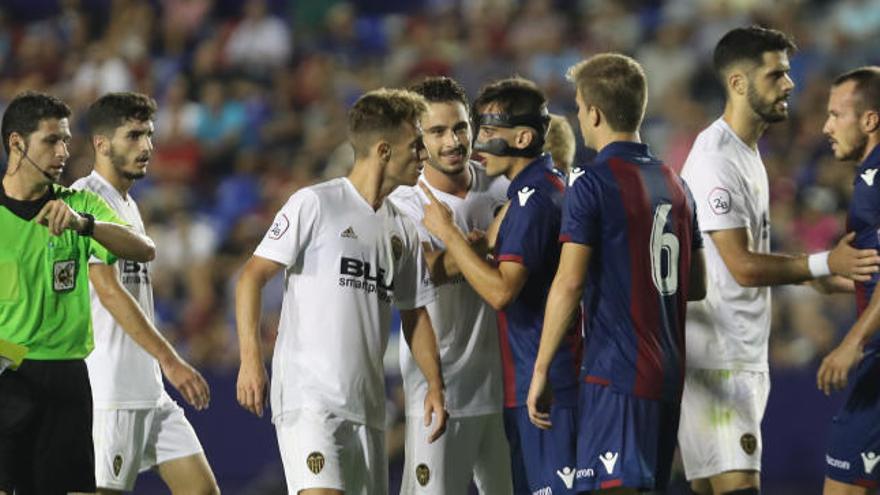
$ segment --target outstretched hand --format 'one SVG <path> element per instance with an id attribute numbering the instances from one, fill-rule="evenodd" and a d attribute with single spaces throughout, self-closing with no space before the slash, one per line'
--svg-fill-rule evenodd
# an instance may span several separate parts
<path id="1" fill-rule="evenodd" d="M 828 266 L 831 272 L 857 282 L 866 282 L 871 280 L 872 275 L 880 270 L 880 257 L 875 249 L 857 249 L 851 245 L 855 237 L 855 232 L 850 232 L 839 241 L 833 250 L 829 253 Z"/>

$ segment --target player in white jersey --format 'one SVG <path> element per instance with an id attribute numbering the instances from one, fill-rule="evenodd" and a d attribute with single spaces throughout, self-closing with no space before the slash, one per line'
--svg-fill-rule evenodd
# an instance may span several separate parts
<path id="1" fill-rule="evenodd" d="M 162 384 L 161 371 L 189 403 L 198 409 L 207 408 L 210 391 L 202 376 L 180 357 L 154 326 L 154 310 L 149 264 L 120 259 L 117 267 L 92 259 L 89 269 L 95 348 L 87 359 L 94 404 L 93 432 L 96 464 L 96 480 L 99 494 L 133 490 L 138 473 L 154 467 L 173 493 L 220 493 L 198 438 L 181 409 L 166 393 Z M 95 151 L 95 171 L 72 184 L 74 189 L 90 190 L 101 196 L 121 219 L 143 235 L 145 230 L 137 205 L 128 193 L 134 182 L 145 176 L 152 150 L 154 101 L 145 95 L 134 93 L 111 93 L 101 97 L 89 107 L 87 118 Z"/>
<path id="2" fill-rule="evenodd" d="M 770 253 L 769 192 L 767 175 L 756 144 L 769 124 L 787 119 L 789 96 L 795 86 L 789 76 L 788 52 L 796 48 L 792 40 L 780 31 L 756 27 L 730 30 L 719 42 L 714 53 L 715 68 L 726 90 L 727 99 L 724 114 L 698 136 L 681 173 L 696 199 L 700 227 L 704 234 L 708 284 L 707 298 L 689 304 L 687 322 L 687 363 L 679 435 L 679 442 L 686 475 L 697 494 L 758 494 L 760 489 L 761 422 L 769 391 L 767 344 L 770 328 L 770 286 L 803 282 L 832 273 L 859 280 L 876 271 L 879 259 L 874 250 L 856 250 L 849 245 L 851 235 L 845 237 L 832 251 L 808 256 Z"/>
<path id="3" fill-rule="evenodd" d="M 349 176 L 302 189 L 291 196 L 242 272 L 236 290 L 236 312 L 241 358 L 237 389 L 238 403 L 255 414 L 262 415 L 267 381 L 258 334 L 262 286 L 277 273 L 285 269 L 285 292 L 272 366 L 271 405 L 289 492 L 303 495 L 387 493 L 387 456 L 384 445 L 385 397 L 382 358 L 387 344 L 392 304 L 400 310 L 404 336 L 428 384 L 423 400 L 423 425 L 432 427 L 423 442 L 434 442 L 445 431 L 446 415 L 437 344 L 425 306 L 435 299 L 414 223 L 385 198 L 399 185 L 415 185 L 424 155 L 419 118 L 428 109 L 423 97 L 409 91 L 381 89 L 363 95 L 348 113 L 349 138 L 355 151 L 355 163 Z"/>
<path id="4" fill-rule="evenodd" d="M 427 198 L 418 186 L 397 188 L 390 197 L 391 201 L 416 223 L 434 283 L 437 287 L 437 299 L 426 307 L 437 336 L 446 387 L 446 402 L 450 417 L 443 439 L 428 445 L 424 440 L 428 433 L 419 420 L 427 384 L 405 344 L 400 346 L 400 362 L 406 397 L 406 454 L 401 494 L 429 494 L 466 493 L 472 478 L 482 493 L 504 495 L 512 492 L 509 455 L 502 414 L 502 374 L 495 313 L 477 294 L 458 271 L 452 258 L 445 256 L 443 243 L 428 232 L 421 223 Z M 480 164 L 469 160 L 471 152 L 471 131 L 466 93 L 458 83 L 448 77 L 431 77 L 409 89 L 427 98 L 429 111 L 420 119 L 428 158 L 421 179 L 437 197 L 451 208 L 457 225 L 465 232 L 471 232 L 475 247 L 485 249 L 484 234 L 492 222 L 495 213 L 506 201 L 507 179 L 501 176 L 490 179 Z"/>

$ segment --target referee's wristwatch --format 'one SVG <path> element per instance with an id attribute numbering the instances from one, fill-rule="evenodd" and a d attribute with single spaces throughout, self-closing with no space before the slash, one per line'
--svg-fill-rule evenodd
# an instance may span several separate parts
<path id="1" fill-rule="evenodd" d="M 82 236 L 92 236 L 94 232 L 95 226 L 95 218 L 92 214 L 84 212 L 77 213 L 84 218 L 85 218 L 86 222 L 83 228 L 77 231 L 78 234 Z"/>

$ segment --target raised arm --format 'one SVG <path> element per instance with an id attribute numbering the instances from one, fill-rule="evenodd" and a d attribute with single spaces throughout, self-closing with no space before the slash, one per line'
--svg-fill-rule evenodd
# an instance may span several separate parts
<path id="1" fill-rule="evenodd" d="M 102 304 L 130 337 L 149 354 L 158 360 L 164 374 L 171 384 L 179 391 L 186 401 L 198 410 L 206 409 L 210 400 L 210 393 L 208 385 L 200 373 L 183 360 L 147 317 L 133 297 L 119 282 L 116 266 L 94 263 L 89 265 L 89 278 Z"/>
<path id="2" fill-rule="evenodd" d="M 268 281 L 285 267 L 281 264 L 258 256 L 252 256 L 242 269 L 236 288 L 235 306 L 236 322 L 240 351 L 240 367 L 237 382 L 237 399 L 240 405 L 257 416 L 262 416 L 268 395 L 267 393 L 268 380 L 263 358 L 259 329 L 260 325 L 261 291 Z"/>
<path id="3" fill-rule="evenodd" d="M 404 337 L 411 350 L 413 357 L 426 379 L 428 388 L 425 399 L 424 418 L 424 425 L 428 426 L 435 421 L 435 426 L 428 440 L 430 444 L 445 432 L 447 416 L 445 405 L 444 385 L 441 373 L 439 352 L 437 348 L 436 337 L 427 310 L 423 307 L 413 309 L 400 311 Z"/>
<path id="4" fill-rule="evenodd" d="M 71 209 L 69 205 L 62 200 L 56 199 L 47 202 L 33 220 L 46 226 L 53 235 L 59 235 L 65 230 L 72 230 L 83 235 L 90 235 L 108 250 L 118 257 L 140 262 L 152 261 L 155 257 L 155 245 L 149 237 L 140 234 L 128 227 L 108 222 L 98 221 L 80 214 Z"/>
<path id="5" fill-rule="evenodd" d="M 451 212 L 448 207 L 437 199 L 428 188 L 420 184 L 429 199 L 429 203 L 425 205 L 423 222 L 430 232 L 442 240 L 446 246 L 447 256 L 452 256 L 462 274 L 477 293 L 496 310 L 502 310 L 517 297 L 528 277 L 528 270 L 523 264 L 512 262 L 501 262 L 497 268 L 486 262 L 485 256 L 481 256 L 472 249 L 468 240 L 453 222 Z"/>

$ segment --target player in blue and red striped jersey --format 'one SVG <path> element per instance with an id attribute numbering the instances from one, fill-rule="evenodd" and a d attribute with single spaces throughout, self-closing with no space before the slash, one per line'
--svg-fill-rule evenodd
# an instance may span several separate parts
<path id="1" fill-rule="evenodd" d="M 525 401 L 540 337 L 546 296 L 559 259 L 558 239 L 564 188 L 563 175 L 554 168 L 550 155 L 541 152 L 549 123 L 545 96 L 532 82 L 516 78 L 498 81 L 485 87 L 473 104 L 479 132 L 473 149 L 483 155 L 488 176 L 503 174 L 512 182 L 507 191 L 508 199 L 495 242 L 495 267 L 472 250 L 465 236 L 453 222 L 449 209 L 430 194 L 423 221 L 428 229 L 444 243 L 470 285 L 498 311 L 499 331 L 504 377 L 504 417 L 506 434 L 510 445 L 514 491 L 517 495 L 538 493 L 569 494 L 574 480 L 575 443 L 574 414 L 576 406 L 579 339 L 574 325 L 568 328 L 567 343 L 556 353 L 548 369 L 556 400 L 550 414 L 560 427 L 551 432 L 542 431 L 529 422 Z"/>
<path id="2" fill-rule="evenodd" d="M 875 289 L 880 276 L 874 273 L 869 280 L 856 282 L 854 286 L 859 317 L 840 344 L 823 360 L 817 375 L 817 384 L 826 394 L 849 387 L 846 403 L 833 419 L 826 458 L 826 474 L 823 495 L 865 495 L 876 492 L 880 483 L 880 405 L 880 335 L 880 292 Z M 843 161 L 858 161 L 853 192 L 848 213 L 847 230 L 855 232 L 854 248 L 863 249 L 880 249 L 880 179 L 875 183 L 875 176 L 880 166 L 880 66 L 857 68 L 836 78 L 829 94 L 828 117 L 822 131 L 829 137 L 836 158 Z"/>
<path id="3" fill-rule="evenodd" d="M 575 471 L 575 488 L 580 491 L 626 493 L 665 488 L 675 447 L 684 372 L 684 325 L 687 300 L 704 298 L 705 282 L 701 235 L 697 224 L 694 202 L 686 185 L 671 169 L 649 154 L 648 147 L 640 142 L 639 130 L 646 102 L 646 80 L 642 68 L 631 58 L 616 54 L 599 54 L 570 68 L 569 77 L 576 85 L 579 124 L 586 144 L 600 151 L 590 167 L 572 169 L 566 195 L 560 239 L 563 243 L 559 266 L 548 297 L 541 342 L 528 399 L 530 418 L 540 428 L 556 428 L 555 422 L 542 408 L 548 365 L 573 317 L 582 296 L 586 325 L 578 414 L 577 467 Z"/>

